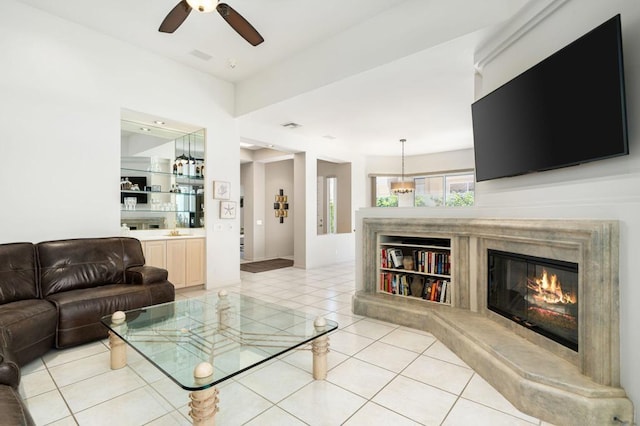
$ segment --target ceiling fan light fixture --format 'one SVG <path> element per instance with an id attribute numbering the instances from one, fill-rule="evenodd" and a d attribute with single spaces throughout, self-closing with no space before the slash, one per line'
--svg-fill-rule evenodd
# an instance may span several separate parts
<path id="1" fill-rule="evenodd" d="M 193 9 L 203 13 L 207 13 L 216 10 L 221 17 L 243 38 L 253 46 L 257 46 L 265 40 L 252 25 L 228 4 L 214 0 L 180 0 L 180 2 L 169 12 L 160 25 L 158 31 L 164 33 L 173 33 L 182 25 Z"/>
<path id="2" fill-rule="evenodd" d="M 186 0 L 189 5 L 192 9 L 198 10 L 199 12 L 208 13 L 216 10 L 217 5 L 219 0 Z"/>

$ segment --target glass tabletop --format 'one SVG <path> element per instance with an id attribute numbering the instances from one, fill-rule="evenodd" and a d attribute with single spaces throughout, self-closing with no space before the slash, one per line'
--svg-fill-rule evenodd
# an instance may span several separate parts
<path id="1" fill-rule="evenodd" d="M 338 328 L 338 323 L 328 320 L 320 321 L 314 326 L 316 316 L 239 294 L 215 294 L 126 311 L 123 323 L 113 323 L 111 314 L 102 318 L 101 322 L 152 363 L 185 390 L 201 390 L 221 382 L 270 359 L 309 342 Z M 209 362 L 214 368 L 213 375 L 204 382 L 194 380 L 194 369 L 200 362 Z"/>

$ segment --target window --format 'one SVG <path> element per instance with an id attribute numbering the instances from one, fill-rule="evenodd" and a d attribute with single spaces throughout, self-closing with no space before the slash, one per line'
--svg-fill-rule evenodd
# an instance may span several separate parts
<path id="1" fill-rule="evenodd" d="M 414 180 L 416 189 L 413 195 L 413 205 L 416 207 L 436 207 L 445 206 L 449 207 L 458 206 L 470 206 L 474 205 L 474 199 L 475 181 L 473 173 L 466 172 L 464 173 L 457 173 L 433 175 L 416 176 L 405 178 Z M 375 193 L 375 205 L 378 207 L 398 207 L 398 197 L 390 192 L 390 183 L 398 181 L 401 177 L 393 176 L 377 176 L 373 178 L 373 189 Z"/>
<path id="2" fill-rule="evenodd" d="M 327 206 L 328 210 L 327 215 L 329 219 L 327 233 L 333 234 L 337 233 L 336 213 L 337 207 L 337 177 L 327 177 L 326 181 L 327 189 Z"/>
<path id="3" fill-rule="evenodd" d="M 445 194 L 446 206 L 470 206 L 474 205 L 474 200 L 475 180 L 473 174 L 461 174 L 457 175 L 445 175 L 445 186 L 446 190 Z"/>
<path id="4" fill-rule="evenodd" d="M 416 189 L 414 195 L 414 206 L 419 207 L 434 207 L 443 205 L 444 197 L 444 176 L 434 176 L 432 177 L 418 177 L 414 178 Z"/>
<path id="5" fill-rule="evenodd" d="M 398 207 L 398 197 L 390 192 L 391 183 L 399 180 L 401 178 L 395 177 L 383 176 L 379 176 L 374 178 L 374 186 L 376 203 L 376 207 Z"/>

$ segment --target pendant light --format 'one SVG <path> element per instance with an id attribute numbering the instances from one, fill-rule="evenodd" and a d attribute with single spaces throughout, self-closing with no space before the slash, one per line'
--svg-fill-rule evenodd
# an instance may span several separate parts
<path id="1" fill-rule="evenodd" d="M 402 144 L 402 173 L 400 182 L 391 182 L 391 192 L 395 194 L 405 194 L 414 192 L 415 188 L 415 184 L 412 179 L 412 181 L 405 182 L 404 169 L 404 145 L 407 139 L 399 139 Z"/>

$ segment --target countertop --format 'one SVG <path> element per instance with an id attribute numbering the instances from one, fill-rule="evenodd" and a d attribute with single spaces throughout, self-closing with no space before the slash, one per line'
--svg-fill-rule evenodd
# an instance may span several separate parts
<path id="1" fill-rule="evenodd" d="M 180 235 L 174 236 L 169 235 L 170 230 L 164 229 L 166 230 L 140 231 L 130 231 L 130 237 L 136 238 L 141 241 L 157 241 L 161 240 L 182 239 L 201 239 L 206 237 L 204 230 L 200 229 L 197 231 L 193 232 L 189 230 L 180 231 Z"/>

